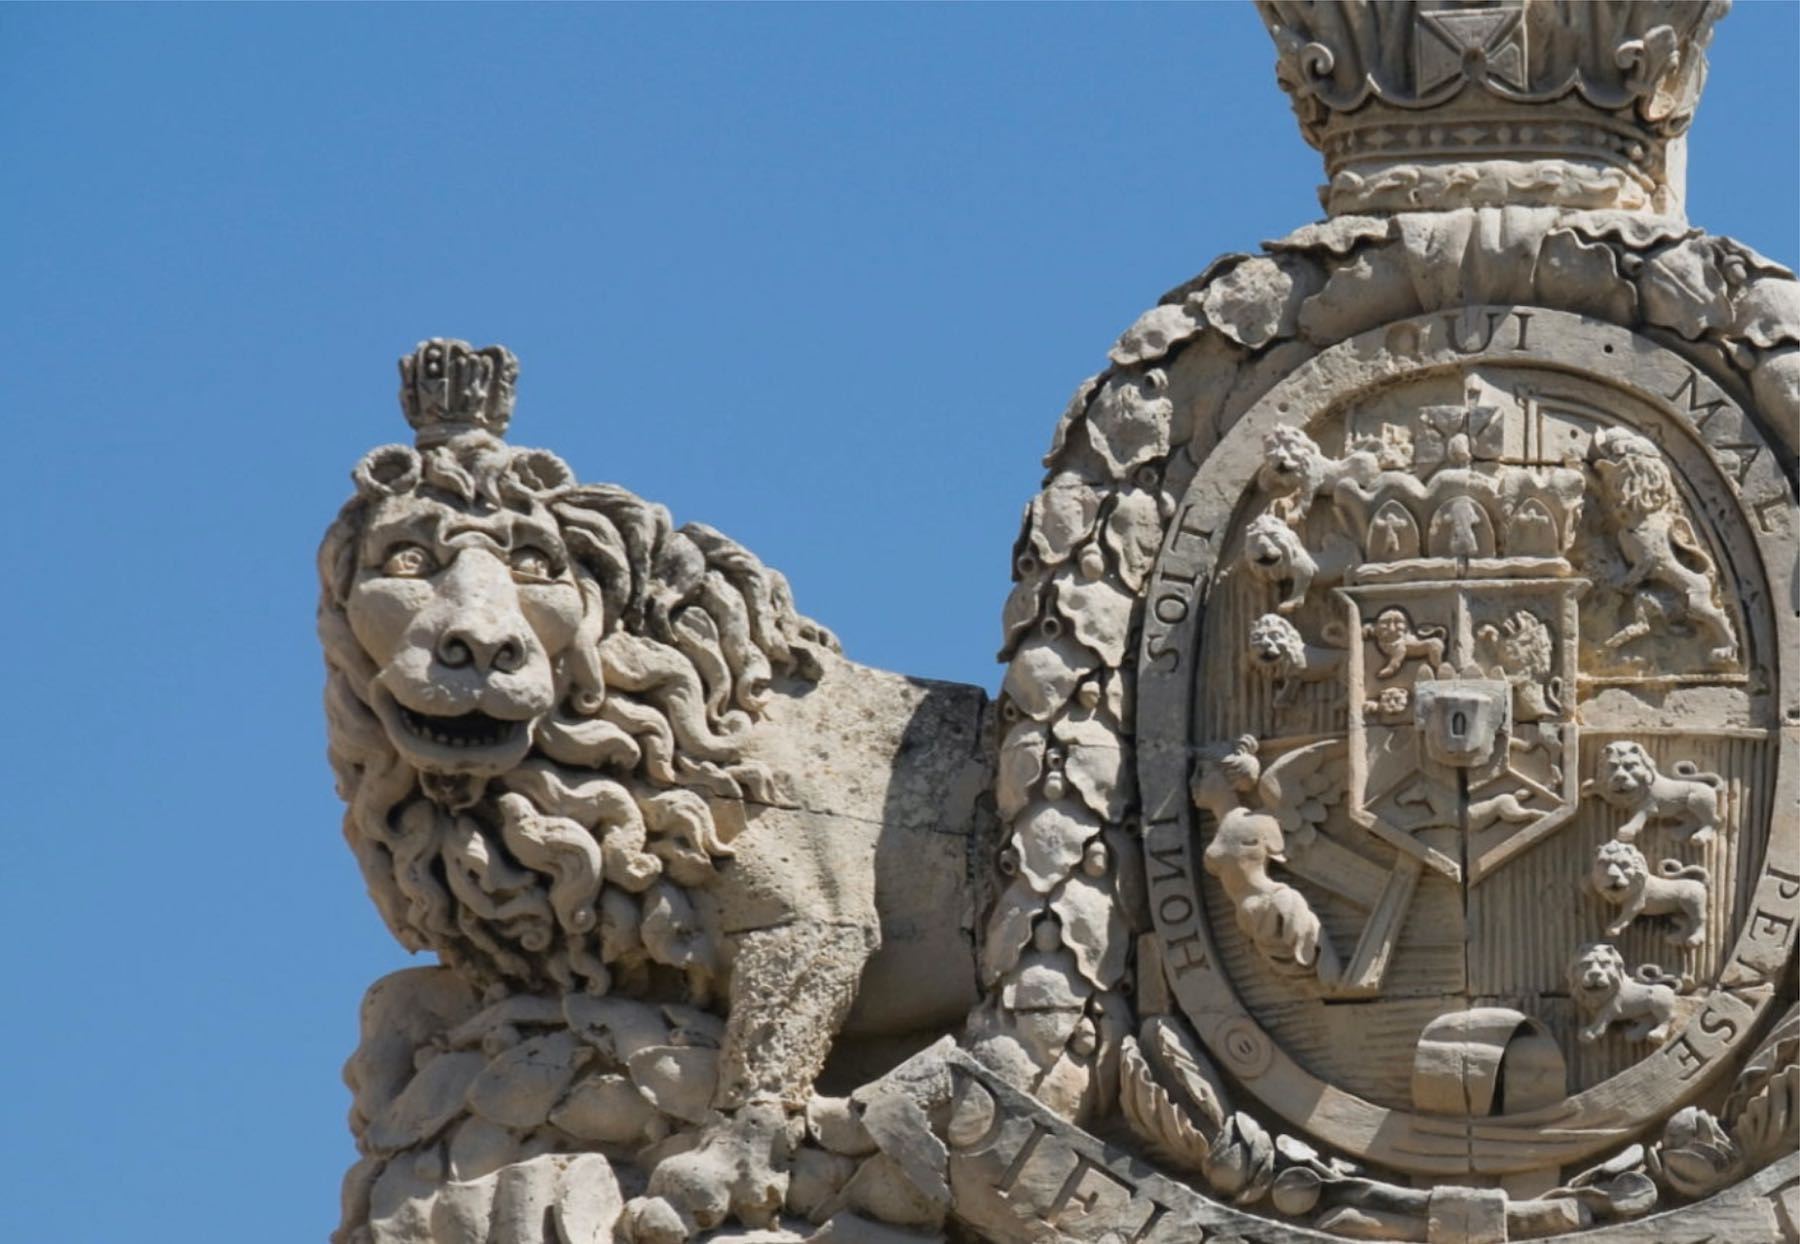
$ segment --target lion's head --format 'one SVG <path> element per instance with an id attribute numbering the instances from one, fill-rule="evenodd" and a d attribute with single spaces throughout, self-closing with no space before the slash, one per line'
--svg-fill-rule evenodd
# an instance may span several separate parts
<path id="1" fill-rule="evenodd" d="M 1614 903 L 1622 903 L 1633 893 L 1642 889 L 1649 874 L 1647 861 L 1640 851 L 1632 844 L 1614 839 L 1603 843 L 1596 854 L 1590 874 L 1592 885 L 1601 896 Z"/>
<path id="2" fill-rule="evenodd" d="M 1597 942 L 1582 945 L 1569 969 L 1568 982 L 1570 993 L 1582 1010 L 1588 1013 L 1597 1010 L 1618 993 L 1626 978 L 1624 961 L 1619 951 L 1609 943 Z"/>
<path id="3" fill-rule="evenodd" d="M 1598 767 L 1598 791 L 1606 801 L 1622 808 L 1632 809 L 1641 805 L 1649 796 L 1653 785 L 1659 776 L 1654 762 L 1642 745 L 1634 741 L 1625 740 L 1608 743 L 1603 749 Z"/>
<path id="4" fill-rule="evenodd" d="M 1500 626 L 1484 625 L 1477 633 L 1477 638 L 1490 650 L 1507 677 L 1515 681 L 1526 680 L 1541 682 L 1549 678 L 1553 670 L 1554 640 L 1546 623 L 1529 609 L 1520 608 L 1502 620 Z"/>
<path id="5" fill-rule="evenodd" d="M 1286 516 L 1302 516 L 1307 512 L 1314 496 L 1325 483 L 1329 469 L 1329 460 L 1310 436 L 1298 428 L 1280 425 L 1266 433 L 1263 439 L 1263 461 L 1258 474 L 1258 483 L 1279 499 L 1278 509 Z"/>
<path id="6" fill-rule="evenodd" d="M 1271 512 L 1263 512 L 1245 526 L 1243 540 L 1243 556 L 1253 575 L 1266 582 L 1277 582 L 1291 576 L 1294 563 L 1305 555 L 1297 535 L 1289 524 Z"/>
<path id="7" fill-rule="evenodd" d="M 666 511 L 614 486 L 580 484 L 555 456 L 502 443 L 516 366 L 504 350 L 433 340 L 402 363 L 402 401 L 419 443 L 373 450 L 353 472 L 358 490 L 327 533 L 320 552 L 319 630 L 326 654 L 330 754 L 349 808 L 345 828 L 379 909 L 404 945 L 432 949 L 479 980 L 606 991 L 622 969 L 636 991 L 678 981 L 685 997 L 705 990 L 712 948 L 683 889 L 706 884 L 741 820 L 743 800 L 773 800 L 778 778 L 743 752 L 775 678 L 818 676 L 811 647 L 831 641 L 794 611 L 786 581 L 718 532 L 696 524 L 674 529 Z"/>
<path id="8" fill-rule="evenodd" d="M 1405 610 L 1397 607 L 1390 607 L 1382 610 L 1367 627 L 1378 649 L 1385 654 L 1401 649 L 1413 634 L 1413 626 L 1410 617 Z"/>
<path id="9" fill-rule="evenodd" d="M 1278 614 L 1263 614 L 1252 623 L 1248 638 L 1248 647 L 1253 667 L 1261 674 L 1273 677 L 1284 676 L 1306 668 L 1306 645 L 1303 637 L 1294 625 Z"/>
<path id="10" fill-rule="evenodd" d="M 572 651 L 579 632 L 594 640 L 605 628 L 604 596 L 592 570 L 574 560 L 553 503 L 572 479 L 546 455 L 506 451 L 495 444 L 432 448 L 425 455 L 404 446 L 388 446 L 367 456 L 355 471 L 360 496 L 328 539 L 328 609 L 337 610 L 369 669 L 362 691 L 390 744 L 411 767 L 433 777 L 497 777 L 522 763 L 541 724 L 578 689 L 590 697 L 600 690 L 591 658 Z"/>
<path id="11" fill-rule="evenodd" d="M 1602 498 L 1614 521 L 1624 527 L 1634 526 L 1649 514 L 1678 508 L 1679 502 L 1670 469 L 1652 441 L 1623 427 L 1606 428 L 1596 435 L 1590 447 L 1590 460 L 1600 481 Z"/>

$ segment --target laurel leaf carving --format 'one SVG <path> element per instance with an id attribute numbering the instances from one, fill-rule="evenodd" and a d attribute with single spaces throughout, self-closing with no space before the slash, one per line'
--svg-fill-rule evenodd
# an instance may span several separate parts
<path id="1" fill-rule="evenodd" d="M 1187 1099 L 1186 1103 L 1197 1115 L 1202 1130 L 1211 1138 L 1223 1125 L 1229 1113 L 1228 1100 L 1217 1072 L 1192 1041 L 1179 1023 L 1163 1017 L 1153 1017 L 1144 1024 L 1143 1035 L 1150 1044 L 1158 1063 L 1165 1068 Z"/>
<path id="2" fill-rule="evenodd" d="M 1178 1168 L 1198 1171 L 1210 1155 L 1210 1145 L 1193 1120 L 1159 1083 L 1136 1039 L 1126 1035 L 1121 1044 L 1121 1107 L 1128 1124 L 1154 1157 Z"/>
<path id="3" fill-rule="evenodd" d="M 1721 1112 L 1749 1170 L 1754 1170 L 1791 1149 L 1794 1128 L 1800 1121 L 1800 1007 L 1786 1013 L 1748 1060 Z"/>
<path id="4" fill-rule="evenodd" d="M 1748 1099 L 1732 1127 L 1733 1134 L 1751 1168 L 1757 1168 L 1790 1150 L 1796 1122 L 1800 1120 L 1800 1065 L 1790 1064 L 1765 1082 L 1761 1088 Z"/>
<path id="5" fill-rule="evenodd" d="M 1212 1158 L 1212 1144 L 1230 1116 L 1229 1103 L 1217 1073 L 1179 1022 L 1164 1016 L 1147 1018 L 1137 1038 L 1125 1037 L 1121 1050 L 1121 1106 L 1134 1131 L 1159 1156 L 1190 1169 L 1202 1169 Z"/>

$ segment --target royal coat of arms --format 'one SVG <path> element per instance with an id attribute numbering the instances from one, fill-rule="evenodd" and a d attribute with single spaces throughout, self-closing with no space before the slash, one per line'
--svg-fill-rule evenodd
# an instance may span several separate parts
<path id="1" fill-rule="evenodd" d="M 1774 817 L 1780 704 L 1768 673 L 1781 619 L 1763 582 L 1775 552 L 1729 495 L 1685 408 L 1698 380 L 1686 363 L 1629 334 L 1553 310 L 1498 308 L 1392 325 L 1340 346 L 1282 380 L 1238 422 L 1191 482 L 1154 578 L 1187 602 L 1147 627 L 1138 724 L 1151 901 L 1173 990 L 1204 1045 L 1269 1108 L 1332 1147 L 1413 1176 L 1496 1180 L 1516 1197 L 1548 1191 L 1562 1174 L 1695 1097 L 1722 1053 L 1746 1033 L 1771 992 L 1746 966 L 1784 930 L 1753 900 Z M 1486 349 L 1468 350 L 1458 333 L 1485 317 Z M 1186 749 L 1150 746 L 1185 731 Z"/>

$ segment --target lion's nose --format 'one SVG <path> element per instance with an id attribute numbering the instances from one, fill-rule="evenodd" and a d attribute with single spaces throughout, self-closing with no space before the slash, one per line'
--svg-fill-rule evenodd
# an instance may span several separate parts
<path id="1" fill-rule="evenodd" d="M 498 631 L 486 631 L 471 624 L 447 628 L 440 637 L 437 646 L 437 655 L 440 662 L 450 668 L 474 667 L 482 672 L 513 673 L 525 664 L 525 645 L 518 636 Z"/>

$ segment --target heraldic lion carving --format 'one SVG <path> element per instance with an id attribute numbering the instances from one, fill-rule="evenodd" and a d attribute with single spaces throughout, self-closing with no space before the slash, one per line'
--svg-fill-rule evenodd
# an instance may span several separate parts
<path id="1" fill-rule="evenodd" d="M 322 545 L 320 631 L 327 651 L 331 758 L 348 802 L 347 832 L 378 908 L 403 945 L 431 949 L 484 986 L 581 988 L 604 995 L 620 972 L 636 994 L 673 988 L 706 1003 L 719 966 L 701 944 L 681 890 L 706 884 L 734 834 L 719 812 L 734 801 L 779 802 L 778 778 L 741 749 L 776 674 L 818 675 L 816 650 L 831 640 L 795 612 L 785 579 L 710 527 L 672 528 L 666 511 L 614 486 L 577 486 L 566 465 L 545 451 L 507 448 L 492 433 L 515 363 L 493 350 L 474 356 L 431 342 L 408 362 L 409 415 L 422 430 L 420 449 L 392 445 L 372 451 L 354 471 L 359 493 L 341 512 Z"/>
<path id="2" fill-rule="evenodd" d="M 777 685 L 803 693 L 826 669 L 848 670 L 831 636 L 795 612 L 786 580 L 711 527 L 673 527 L 666 511 L 614 486 L 581 485 L 553 454 L 503 444 L 517 364 L 507 351 L 432 340 L 402 363 L 402 402 L 418 444 L 374 449 L 353 472 L 358 489 L 323 539 L 318 627 L 326 653 L 330 757 L 346 804 L 345 832 L 384 922 L 408 949 L 433 951 L 487 1011 L 430 1035 L 417 1062 L 483 1058 L 549 1041 L 619 1068 L 594 1082 L 627 1098 L 648 1148 L 626 1155 L 623 1230 L 641 1242 L 679 1240 L 731 1217 L 765 1222 L 782 1207 L 784 1153 L 880 935 L 873 885 L 842 882 L 847 848 L 830 842 L 824 815 L 773 832 L 758 816 L 800 807 L 781 768 L 754 756 L 751 741 Z M 392 1216 L 409 1191 L 384 1193 L 379 1159 L 435 1140 L 406 1107 L 408 1066 L 389 1072 L 365 1008 L 365 1043 L 349 1070 L 373 1192 L 346 1190 L 346 1224 Z M 549 1099 L 554 1124 L 507 1117 L 509 1154 L 582 1151 L 578 1141 L 612 1138 Z M 675 1102 L 649 1054 L 627 1063 L 639 1030 L 669 1032 L 661 1059 L 684 1067 L 683 1083 L 717 1085 L 700 1100 Z M 599 1027 L 574 1013 L 584 997 L 609 1007 Z M 466 1108 L 482 1113 L 479 1079 Z"/>
<path id="3" fill-rule="evenodd" d="M 1630 1024 L 1625 1034 L 1628 1040 L 1658 1042 L 1665 1039 L 1677 1011 L 1677 993 L 1692 983 L 1666 974 L 1655 964 L 1640 965 L 1635 973 L 1628 973 L 1621 953 L 1609 943 L 1597 942 L 1582 945 L 1568 971 L 1569 990 L 1583 1021 L 1578 1035 L 1583 1044 L 1598 1041 L 1613 1024 Z"/>
<path id="4" fill-rule="evenodd" d="M 1691 762 L 1681 761 L 1674 765 L 1674 778 L 1663 774 L 1642 744 L 1629 740 L 1607 743 L 1599 762 L 1596 777 L 1583 785 L 1584 794 L 1594 794 L 1630 817 L 1615 831 L 1621 841 L 1632 842 L 1645 827 L 1653 823 L 1665 824 L 1684 841 L 1703 845 L 1711 840 L 1719 823 L 1721 778 L 1714 774 L 1700 772 Z"/>

